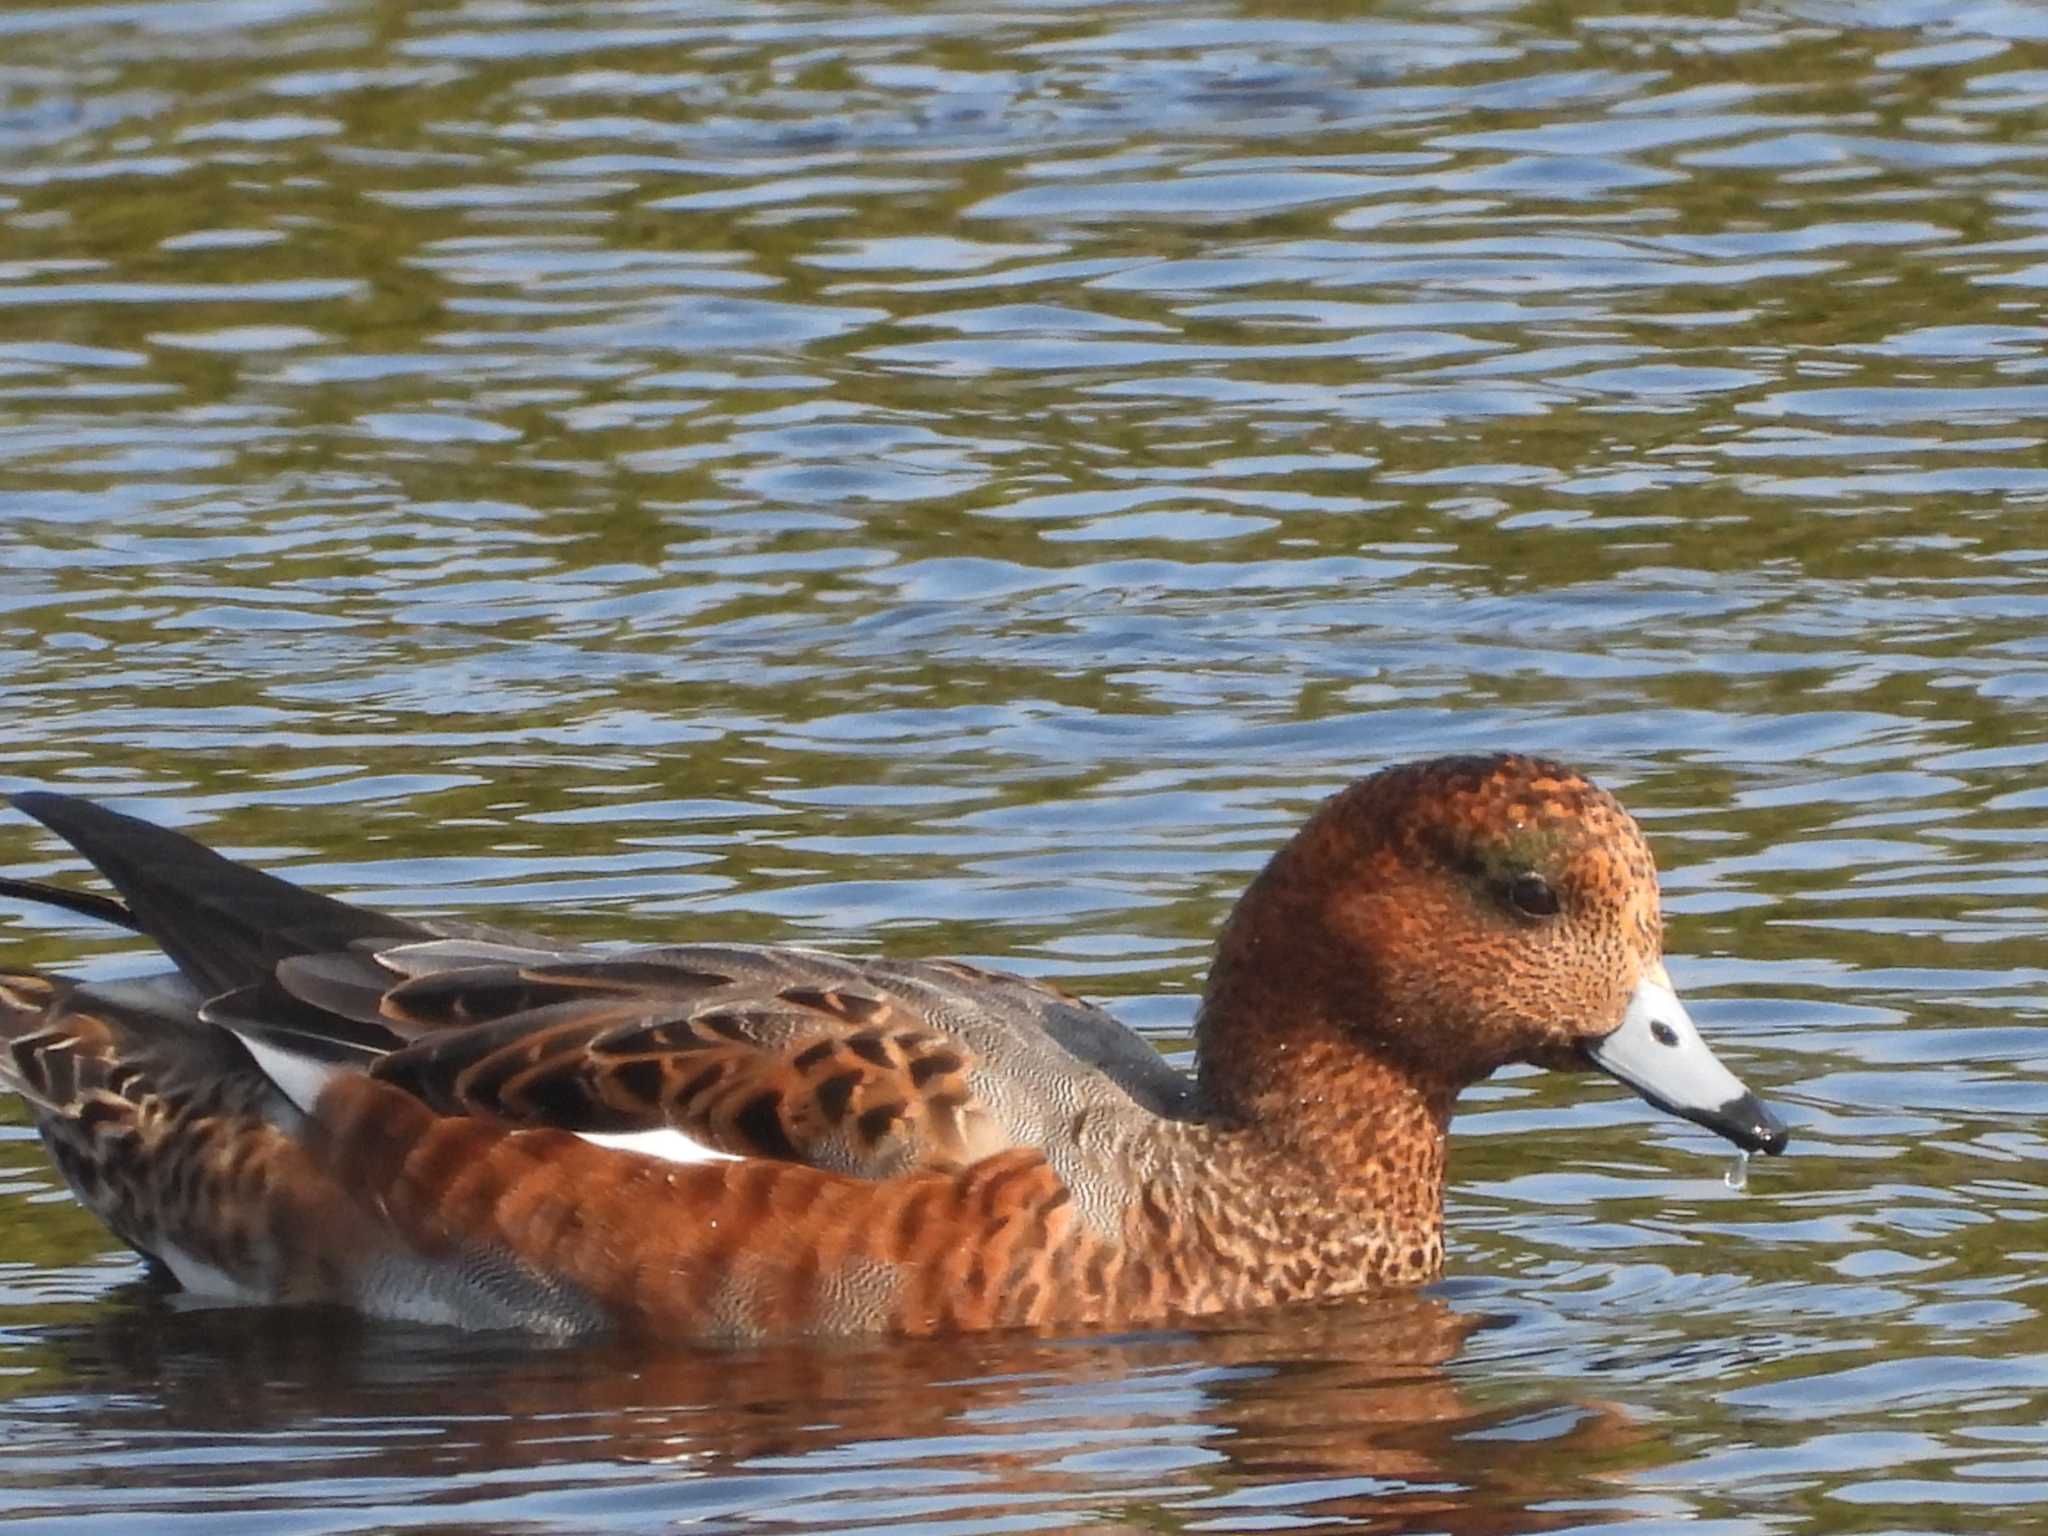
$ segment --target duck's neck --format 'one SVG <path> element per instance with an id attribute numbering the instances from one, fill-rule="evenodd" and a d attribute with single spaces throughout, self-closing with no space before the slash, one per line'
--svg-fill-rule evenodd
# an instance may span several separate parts
<path id="1" fill-rule="evenodd" d="M 1453 1102 L 1462 1083 L 1483 1072 L 1447 1051 L 1440 988 L 1403 985 L 1390 959 L 1433 942 L 1424 917 L 1402 894 L 1400 852 L 1375 831 L 1383 818 L 1360 812 L 1355 801 L 1382 791 L 1372 779 L 1325 804 L 1252 881 L 1221 932 L 1195 1034 L 1204 1119 L 1174 1126 L 1169 1134 L 1196 1142 L 1168 1164 L 1199 1171 L 1173 1192 L 1184 1237 L 1206 1256 L 1230 1305 L 1339 1295 L 1428 1280 L 1441 1270 L 1446 1142 Z"/>
<path id="2" fill-rule="evenodd" d="M 1343 1295 L 1430 1280 L 1442 1269 L 1446 1141 L 1455 1089 L 1426 1082 L 1373 1056 L 1336 1031 L 1296 1023 L 1290 1026 L 1282 1055 L 1260 1057 L 1269 1070 L 1246 1072 L 1251 1063 L 1234 1052 L 1203 1052 L 1199 1065 L 1210 1117 L 1175 1129 L 1192 1143 L 1180 1165 L 1207 1171 L 1180 1192 L 1187 1237 L 1209 1256 L 1225 1289 L 1237 1292 L 1224 1305 L 1256 1305 Z"/>

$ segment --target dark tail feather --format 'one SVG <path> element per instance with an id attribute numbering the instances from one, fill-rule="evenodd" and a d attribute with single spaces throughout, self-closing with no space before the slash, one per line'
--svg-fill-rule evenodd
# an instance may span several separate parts
<path id="1" fill-rule="evenodd" d="M 431 938 L 428 930 L 397 918 L 354 907 L 225 858 L 184 835 L 77 798 L 48 791 L 12 795 L 11 803 L 61 836 L 101 872 L 127 904 L 106 903 L 124 915 L 93 911 L 148 935 L 184 973 L 208 992 L 223 993 L 267 978 L 278 962 L 291 956 L 345 949 L 357 941 Z M 79 901 L 105 901 L 68 894 L 58 905 L 82 911 Z"/>
<path id="2" fill-rule="evenodd" d="M 138 932 L 144 931 L 134 913 L 124 904 L 116 899 L 93 893 L 76 891 L 43 882 L 0 876 L 0 895 L 21 899 L 69 911 L 75 914 Z"/>

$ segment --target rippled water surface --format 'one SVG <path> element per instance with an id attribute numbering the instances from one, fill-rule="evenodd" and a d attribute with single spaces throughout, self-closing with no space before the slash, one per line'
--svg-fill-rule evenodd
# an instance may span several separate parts
<path id="1" fill-rule="evenodd" d="M 1673 972 L 1726 1056 L 1795 1123 L 1796 1151 L 1729 1188 L 1720 1144 L 1605 1085 L 1520 1073 L 1471 1093 L 1454 1139 L 1452 1277 L 1424 1297 L 1181 1334 L 647 1355 L 175 1307 L 62 1191 L 14 1103 L 0 1109 L 0 1518 L 89 1531 L 618 1530 L 1931 1532 L 2040 1529 L 2048 1507 L 2048 1328 L 2042 1316 L 2048 1097 L 2048 522 L 2048 10 L 2022 0 L 1544 5 L 770 5 L 705 0 L 0 4 L 0 787 L 53 785 L 117 800 L 322 886 L 408 910 L 465 911 L 587 938 L 766 937 L 974 957 L 1063 979 L 1180 1049 L 1214 928 L 1252 869 L 1321 794 L 1373 765 L 1503 744 L 1563 754 L 1624 791 L 1665 865 Z M 134 966 L 120 937 L 6 903 L 8 964 Z M 9 816 L 0 866 L 35 875 L 76 865 Z"/>

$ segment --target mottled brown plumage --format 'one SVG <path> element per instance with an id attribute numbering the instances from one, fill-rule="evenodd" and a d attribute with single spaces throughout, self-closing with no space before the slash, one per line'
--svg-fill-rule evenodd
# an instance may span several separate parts
<path id="1" fill-rule="evenodd" d="M 21 973 L 0 978 L 0 1080 L 26 1098 L 65 1178 L 118 1235 L 194 1287 L 251 1299 L 337 1301 L 374 1314 L 571 1333 L 608 1325 L 668 1337 L 1087 1326 L 1241 1309 L 1423 1282 L 1441 1270 L 1445 1134 L 1458 1090 L 1511 1060 L 1576 1067 L 1664 988 L 1654 864 L 1636 826 L 1608 795 L 1555 764 L 1501 757 L 1447 760 L 1375 774 L 1325 803 L 1252 884 L 1224 929 L 1198 1025 L 1198 1076 L 1190 1082 L 1105 1013 L 1048 986 L 953 963 L 858 960 L 789 947 L 698 945 L 602 952 L 356 910 L 223 860 L 181 837 L 61 796 L 19 800 L 96 862 L 128 904 L 38 893 L 157 937 L 179 972 L 142 982 L 86 985 Z M 1766 1113 L 1727 1126 L 1653 1082 L 1643 1091 L 1754 1145 L 1783 1144 Z"/>
<path id="2" fill-rule="evenodd" d="M 129 984 L 87 990 L 61 979 L 17 973 L 0 976 L 0 1037 L 7 1044 L 0 1079 L 27 1099 L 56 1164 L 74 1191 L 123 1241 L 161 1264 L 171 1252 L 231 1276 L 251 1298 L 314 1302 L 334 1297 L 341 1283 L 341 1254 L 352 1264 L 373 1264 L 397 1258 L 395 1238 L 356 1201 L 335 1201 L 333 1182 L 299 1138 L 278 1122 L 298 1118 L 230 1034 L 188 1018 L 158 994 L 180 988 Z"/>

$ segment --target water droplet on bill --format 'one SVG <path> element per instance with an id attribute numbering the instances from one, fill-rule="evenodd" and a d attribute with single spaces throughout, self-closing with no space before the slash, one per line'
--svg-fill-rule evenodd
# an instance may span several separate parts
<path id="1" fill-rule="evenodd" d="M 1724 1182 L 1729 1189 L 1740 1192 L 1746 1189 L 1750 1157 L 1748 1150 L 1738 1150 L 1724 1174 Z"/>

